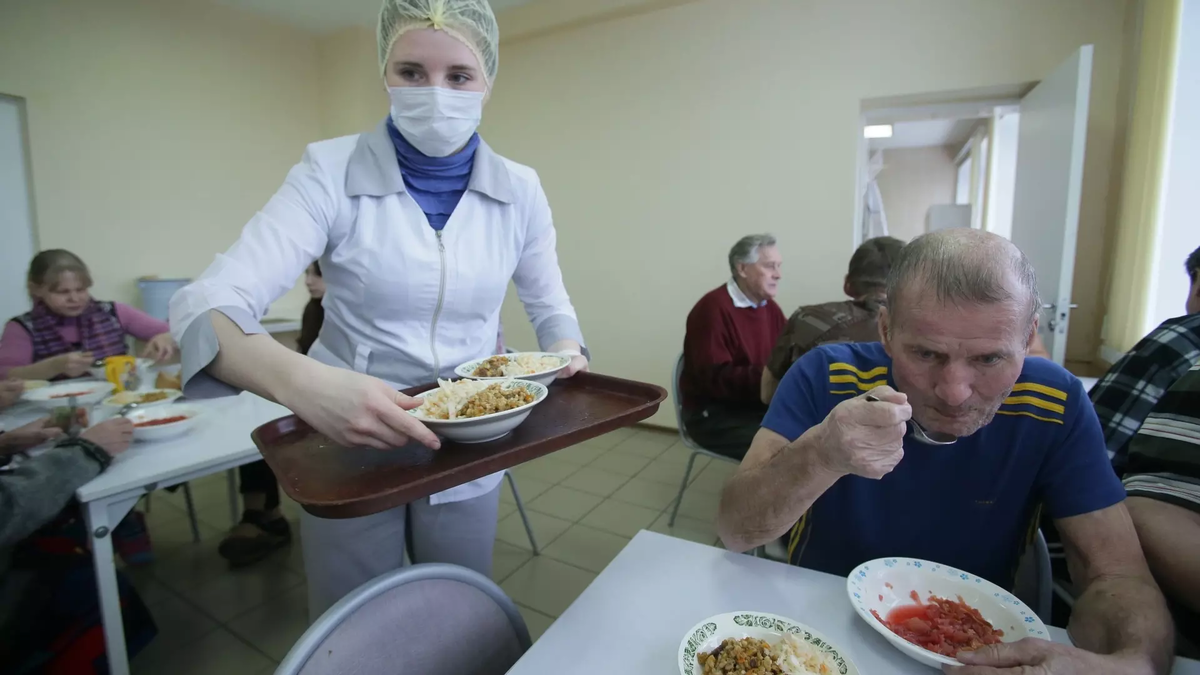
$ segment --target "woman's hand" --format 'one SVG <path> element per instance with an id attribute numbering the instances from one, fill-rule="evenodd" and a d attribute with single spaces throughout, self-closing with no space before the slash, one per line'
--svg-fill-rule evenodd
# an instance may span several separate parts
<path id="1" fill-rule="evenodd" d="M 49 425 L 50 419 L 46 417 L 6 432 L 0 435 L 0 455 L 5 455 L 22 452 L 59 437 L 63 434 L 62 430 Z"/>
<path id="2" fill-rule="evenodd" d="M 562 379 L 569 378 L 580 372 L 588 372 L 589 368 L 589 363 L 587 358 L 582 355 L 582 347 L 578 342 L 571 340 L 562 340 L 553 344 L 547 351 L 551 353 L 569 355 L 573 356 L 568 366 L 558 373 L 558 379 Z"/>
<path id="3" fill-rule="evenodd" d="M 107 420 L 89 428 L 81 433 L 80 437 L 98 445 L 111 457 L 115 457 L 127 450 L 132 441 L 134 428 L 133 422 L 127 418 L 118 416 Z"/>
<path id="4" fill-rule="evenodd" d="M 297 386 L 279 401 L 319 431 L 341 445 L 350 446 L 365 446 L 385 450 L 404 446 L 412 440 L 434 449 L 440 448 L 440 439 L 418 420 L 404 411 L 420 406 L 422 400 L 403 395 L 379 379 L 349 370 L 341 369 L 310 361 L 305 370 L 296 377 Z"/>
<path id="5" fill-rule="evenodd" d="M 94 362 L 93 355 L 89 352 L 71 352 L 51 357 L 56 373 L 72 378 L 79 377 L 88 374 L 89 370 Z"/>
<path id="6" fill-rule="evenodd" d="M 178 345 L 169 333 L 163 333 L 154 337 L 146 343 L 142 356 L 153 360 L 157 363 L 162 363 L 174 358 L 178 353 Z"/>

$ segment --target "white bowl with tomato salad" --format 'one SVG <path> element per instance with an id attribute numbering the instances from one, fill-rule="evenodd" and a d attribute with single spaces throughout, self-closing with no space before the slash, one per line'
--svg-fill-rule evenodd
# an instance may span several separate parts
<path id="1" fill-rule="evenodd" d="M 78 407 L 89 408 L 97 404 L 112 393 L 114 386 L 106 381 L 83 379 L 79 380 L 70 380 L 23 391 L 22 400 L 27 401 L 41 408 L 49 410 L 70 405 L 70 401 L 73 395 Z"/>
<path id="2" fill-rule="evenodd" d="M 944 664 L 961 665 L 951 654 L 996 642 L 1013 642 L 1028 637 L 1050 640 L 1047 628 L 1033 610 L 1010 592 L 976 575 L 942 564 L 916 559 L 896 557 L 871 560 L 856 567 L 847 578 L 847 592 L 852 606 L 861 618 L 903 653 L 924 664 L 937 668 Z"/>
<path id="3" fill-rule="evenodd" d="M 186 405 L 173 404 L 154 407 L 149 409 L 137 409 L 126 415 L 134 425 L 134 439 L 141 441 L 156 441 L 169 439 L 187 433 L 193 428 L 200 413 L 199 409 Z"/>

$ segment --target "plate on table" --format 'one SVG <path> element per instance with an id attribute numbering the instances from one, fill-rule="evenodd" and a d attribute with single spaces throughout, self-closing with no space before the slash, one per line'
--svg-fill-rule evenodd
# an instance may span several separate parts
<path id="1" fill-rule="evenodd" d="M 497 382 L 473 380 L 439 381 L 439 387 L 417 395 L 423 399 L 421 406 L 408 412 L 418 419 L 437 435 L 458 443 L 482 443 L 504 437 L 523 422 L 537 404 L 546 399 L 549 390 L 546 386 L 532 381 L 510 379 Z M 517 406 L 494 412 L 478 412 L 513 404 Z M 474 408 L 466 412 L 467 416 L 460 416 L 467 407 Z M 448 419 L 444 415 L 453 415 L 456 419 Z"/>
<path id="2" fill-rule="evenodd" d="M 140 407 L 170 403 L 182 396 L 182 392 L 176 389 L 152 389 L 137 391 L 126 391 L 115 394 L 103 400 L 104 405 L 119 407 L 135 403 Z"/>
<path id="3" fill-rule="evenodd" d="M 905 607 L 913 607 L 919 603 L 911 596 L 914 592 L 922 603 L 929 603 L 930 595 L 956 602 L 960 600 L 978 612 L 993 628 L 1003 632 L 1001 642 L 1013 642 L 1028 637 L 1050 640 L 1047 628 L 1034 611 L 1009 592 L 983 578 L 946 565 L 910 558 L 881 558 L 861 564 L 851 572 L 847 580 L 847 591 L 851 604 L 860 617 L 903 653 L 924 664 L 937 668 L 944 664 L 961 665 L 957 659 L 926 649 L 903 638 L 883 623 L 897 607 L 901 616 L 890 617 L 904 620 Z"/>
<path id="4" fill-rule="evenodd" d="M 156 441 L 169 439 L 185 434 L 193 429 L 200 414 L 200 409 L 187 405 L 171 405 L 142 409 L 136 409 L 126 416 L 134 425 L 134 439 L 140 441 Z"/>
<path id="5" fill-rule="evenodd" d="M 558 374 L 570 364 L 571 356 L 541 352 L 515 352 L 467 362 L 457 367 L 454 372 L 459 378 L 492 381 L 501 381 L 514 378 L 531 381 L 548 386 L 557 378 Z"/>
<path id="6" fill-rule="evenodd" d="M 74 380 L 26 390 L 22 395 L 22 399 L 47 410 L 55 408 L 68 406 L 73 395 L 76 399 L 76 406 L 87 408 L 98 403 L 112 393 L 115 386 L 106 381 L 86 380 Z"/>
<path id="7" fill-rule="evenodd" d="M 710 653 L 728 639 L 739 640 L 749 638 L 765 641 L 770 645 L 770 654 L 777 658 L 791 652 L 789 662 L 781 665 L 787 675 L 858 675 L 859 671 L 843 649 L 832 644 L 824 635 L 804 624 L 773 614 L 751 611 L 740 611 L 710 617 L 695 625 L 684 636 L 678 649 L 678 664 L 681 675 L 705 675 L 699 660 L 700 655 Z M 784 648 L 785 637 L 790 646 Z M 807 665 L 801 665 L 801 661 L 807 661 Z"/>

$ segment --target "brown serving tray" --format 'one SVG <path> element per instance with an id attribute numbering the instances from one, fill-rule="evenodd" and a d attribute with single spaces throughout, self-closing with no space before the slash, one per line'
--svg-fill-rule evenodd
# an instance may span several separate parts
<path id="1" fill-rule="evenodd" d="M 551 384 L 549 396 L 532 411 L 529 418 L 503 439 L 480 444 L 462 444 L 445 441 L 437 452 L 415 443 L 389 451 L 338 446 L 294 415 L 263 424 L 252 432 L 252 439 L 279 480 L 286 494 L 314 515 L 324 518 L 353 518 L 377 513 L 520 464 L 652 417 L 667 394 L 663 387 L 591 373 L 584 373 Z M 433 383 L 403 391 L 412 396 L 436 387 Z"/>

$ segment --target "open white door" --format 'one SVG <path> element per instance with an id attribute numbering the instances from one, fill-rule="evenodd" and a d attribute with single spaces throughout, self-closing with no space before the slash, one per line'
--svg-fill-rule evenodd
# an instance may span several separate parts
<path id="1" fill-rule="evenodd" d="M 1093 52 L 1092 45 L 1084 45 L 1025 96 L 1020 105 L 1020 123 L 1013 207 L 1011 240 L 1028 256 L 1036 270 L 1043 304 L 1041 336 L 1054 361 L 1060 364 L 1064 362 L 1070 314 L 1073 276 L 1080 204 Z"/>

